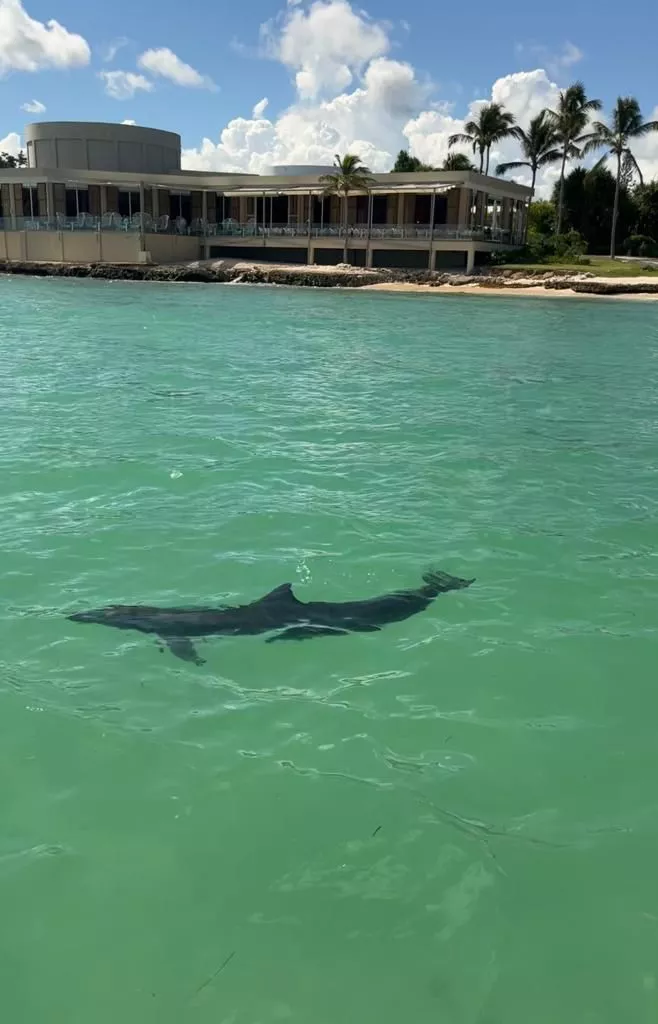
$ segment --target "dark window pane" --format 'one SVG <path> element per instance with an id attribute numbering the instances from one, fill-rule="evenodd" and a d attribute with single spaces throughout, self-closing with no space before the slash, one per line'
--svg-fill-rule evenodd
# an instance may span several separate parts
<path id="1" fill-rule="evenodd" d="M 388 205 L 388 197 L 384 195 L 375 195 L 373 198 L 373 209 L 372 214 L 373 224 L 378 225 L 382 225 L 387 223 Z"/>
<path id="2" fill-rule="evenodd" d="M 67 218 L 75 218 L 77 215 L 76 194 L 76 190 L 67 188 L 66 193 L 65 212 Z"/>

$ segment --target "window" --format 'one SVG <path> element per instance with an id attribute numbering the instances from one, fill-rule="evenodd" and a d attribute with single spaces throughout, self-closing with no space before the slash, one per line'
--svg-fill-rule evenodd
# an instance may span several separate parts
<path id="1" fill-rule="evenodd" d="M 367 224 L 369 217 L 369 196 L 365 195 L 360 195 L 356 197 L 356 224 Z"/>
<path id="2" fill-rule="evenodd" d="M 192 211 L 191 194 L 188 192 L 172 192 L 170 195 L 170 217 L 174 220 L 181 217 L 189 224 L 192 218 Z"/>
<path id="3" fill-rule="evenodd" d="M 75 188 L 66 188 L 66 218 L 75 218 L 80 214 L 89 212 L 89 194 L 86 188 Z"/>
<path id="4" fill-rule="evenodd" d="M 383 225 L 387 224 L 388 218 L 388 196 L 384 195 L 373 195 L 372 223 L 376 225 Z"/>
<path id="5" fill-rule="evenodd" d="M 271 207 L 270 212 L 270 216 L 272 224 L 277 225 L 286 225 L 289 221 L 289 196 L 273 196 L 270 200 Z"/>
<path id="6" fill-rule="evenodd" d="M 432 205 L 432 195 L 419 195 L 415 197 L 415 224 L 428 225 L 430 220 Z M 440 195 L 435 196 L 434 211 L 434 224 L 442 224 L 446 223 L 447 211 L 447 197 Z"/>
<path id="7" fill-rule="evenodd" d="M 329 219 L 329 200 L 325 201 L 325 197 L 314 197 L 313 202 L 313 223 L 316 224 L 327 223 Z"/>
<path id="8" fill-rule="evenodd" d="M 118 211 L 121 216 L 130 218 L 136 213 L 140 213 L 140 195 L 139 191 L 123 190 L 119 190 L 118 195 Z"/>
<path id="9" fill-rule="evenodd" d="M 32 186 L 23 186 L 22 193 L 22 197 L 23 217 L 32 218 L 39 216 L 39 208 L 38 191 L 36 187 Z"/>

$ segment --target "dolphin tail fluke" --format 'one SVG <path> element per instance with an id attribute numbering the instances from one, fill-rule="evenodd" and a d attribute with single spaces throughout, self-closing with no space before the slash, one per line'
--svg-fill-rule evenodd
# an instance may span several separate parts
<path id="1" fill-rule="evenodd" d="M 454 590 L 467 588 L 476 580 L 472 579 L 464 579 L 452 576 L 440 570 L 431 570 L 423 574 L 423 580 L 426 585 L 424 589 L 428 596 L 434 597 L 441 593 L 445 593 Z"/>

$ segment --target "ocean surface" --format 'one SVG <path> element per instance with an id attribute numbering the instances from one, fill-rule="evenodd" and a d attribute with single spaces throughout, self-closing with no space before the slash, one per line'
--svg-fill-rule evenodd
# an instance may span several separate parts
<path id="1" fill-rule="evenodd" d="M 400 1024 L 654 1024 L 658 1014 L 658 307 L 640 302 L 401 295 L 228 286 L 132 284 L 0 278 L 0 1000 L 3 1019 L 12 1024 Z M 69 622 L 70 612 L 112 603 L 179 605 L 247 602 L 290 580 L 300 600 L 345 600 L 414 586 L 431 565 L 478 580 L 469 590 L 440 596 L 428 611 L 376 633 L 269 645 L 263 637 L 207 640 L 202 668 L 182 662 L 141 634 Z"/>

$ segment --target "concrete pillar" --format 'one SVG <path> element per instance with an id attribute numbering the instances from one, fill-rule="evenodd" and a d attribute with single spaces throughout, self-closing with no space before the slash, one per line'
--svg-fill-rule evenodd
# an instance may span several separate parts
<path id="1" fill-rule="evenodd" d="M 484 224 L 486 213 L 486 194 L 481 191 L 477 193 L 476 212 L 476 227 L 482 227 Z"/>
<path id="2" fill-rule="evenodd" d="M 46 183 L 46 215 L 49 220 L 54 218 L 55 211 L 53 187 L 53 183 Z"/>
<path id="3" fill-rule="evenodd" d="M 428 270 L 432 271 L 434 260 L 433 242 L 434 230 L 434 223 L 436 199 L 436 192 L 434 191 L 431 196 L 430 211 L 429 238 Z"/>
<path id="4" fill-rule="evenodd" d="M 160 215 L 159 212 L 159 195 L 160 191 L 157 187 L 153 187 L 152 192 L 152 214 L 154 221 L 158 220 Z"/>
<path id="5" fill-rule="evenodd" d="M 502 216 L 500 219 L 500 226 L 503 231 L 512 231 L 512 199 L 502 199 Z"/>
<path id="6" fill-rule="evenodd" d="M 458 215 L 458 226 L 461 228 L 468 228 L 470 225 L 470 208 L 472 204 L 472 189 L 463 187 L 460 189 Z"/>
<path id="7" fill-rule="evenodd" d="M 405 201 L 406 197 L 404 193 L 399 193 L 397 197 L 397 226 L 402 227 L 405 222 Z"/>
<path id="8" fill-rule="evenodd" d="M 467 248 L 466 255 L 466 274 L 470 275 L 473 273 L 475 262 L 475 248 L 472 244 Z"/>
<path id="9" fill-rule="evenodd" d="M 17 208 L 16 197 L 16 189 L 14 185 L 11 185 L 9 195 L 9 213 L 11 221 L 12 229 L 16 229 Z"/>
<path id="10" fill-rule="evenodd" d="M 239 199 L 239 223 L 242 225 L 246 224 L 248 218 L 247 207 L 247 197 L 241 196 Z"/>

